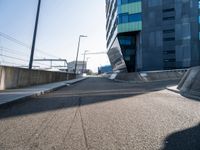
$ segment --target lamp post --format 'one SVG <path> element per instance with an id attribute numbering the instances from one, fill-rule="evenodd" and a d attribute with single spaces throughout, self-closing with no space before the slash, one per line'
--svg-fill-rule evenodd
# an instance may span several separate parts
<path id="1" fill-rule="evenodd" d="M 34 31 L 32 44 L 31 51 L 30 59 L 29 64 L 29 69 L 32 69 L 33 60 L 35 48 L 36 37 L 37 33 L 38 23 L 40 11 L 41 0 L 38 0 L 37 14 L 36 15 L 35 26 Z"/>
<path id="2" fill-rule="evenodd" d="M 85 50 L 84 53 L 83 62 L 82 69 L 82 73 L 84 73 L 84 66 L 86 66 L 85 61 L 85 57 L 86 53 L 90 50 Z"/>
<path id="3" fill-rule="evenodd" d="M 79 53 L 80 43 L 81 37 L 88 37 L 85 35 L 79 35 L 79 39 L 78 44 L 76 58 L 75 65 L 74 74 L 76 74 L 77 66 L 78 57 Z"/>

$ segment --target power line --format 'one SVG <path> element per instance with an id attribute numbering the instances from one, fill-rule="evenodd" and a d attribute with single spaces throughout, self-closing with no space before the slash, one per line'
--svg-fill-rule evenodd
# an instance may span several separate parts
<path id="1" fill-rule="evenodd" d="M 23 64 L 19 64 L 7 61 L 2 61 L 2 64 L 8 66 L 7 64 L 11 64 L 17 66 L 21 65 Z"/>
<path id="2" fill-rule="evenodd" d="M 15 38 L 11 37 L 11 36 L 4 33 L 0 32 L 0 36 L 4 37 L 6 39 L 18 44 L 25 47 L 30 49 L 30 46 L 25 43 L 24 43 L 20 41 Z"/>
<path id="3" fill-rule="evenodd" d="M 28 62 L 28 60 L 22 59 L 18 57 L 19 58 L 15 57 L 9 55 L 1 54 L 0 55 L 7 58 L 23 61 L 22 60 L 26 62 Z M 11 50 L 12 49 L 7 50 L 3 49 L 1 50 L 7 53 L 12 54 L 14 53 L 13 52 L 9 50 Z M 42 63 L 34 62 L 37 64 L 39 64 L 45 66 L 49 66 L 49 65 Z M 17 54 L 15 52 L 14 55 L 18 55 L 18 56 L 21 54 Z M 2 48 L 1 46 L 0 48 Z"/>
<path id="4" fill-rule="evenodd" d="M 39 62 L 37 61 L 42 62 L 50 62 L 50 66 L 52 67 L 53 62 L 64 62 L 65 67 L 67 64 L 67 60 L 65 59 L 48 59 L 44 58 L 46 59 L 34 59 L 34 62 Z"/>
<path id="5" fill-rule="evenodd" d="M 48 59 L 44 58 L 46 59 L 33 59 L 36 61 L 54 61 L 63 62 L 67 63 L 67 60 L 65 59 Z"/>
<path id="6" fill-rule="evenodd" d="M 48 65 L 43 63 L 35 62 L 34 63 L 34 64 L 38 64 L 46 66 L 50 66 Z"/>
<path id="7" fill-rule="evenodd" d="M 2 32 L 0 32 L 0 36 L 8 40 L 13 42 L 26 48 L 30 49 L 30 46 L 27 44 L 9 35 Z M 16 52 L 16 50 L 1 46 L 0 48 L 2 51 L 6 51 L 11 54 L 18 55 L 19 55 L 19 53 L 22 53 L 26 55 L 29 55 L 29 53 L 24 53 L 26 52 L 22 51 L 24 52 L 20 51 L 21 52 L 17 51 L 17 53 L 14 53 L 12 52 L 14 51 Z M 37 52 L 36 50 L 36 56 L 39 52 L 39 54 L 43 54 L 45 56 L 50 56 L 54 58 L 60 58 L 56 56 L 55 56 L 37 48 L 36 47 Z M 12 59 L 21 61 L 26 62 L 30 61 L 28 60 L 19 58 L 3 54 L 0 54 L 0 56 Z M 38 64 L 45 66 L 50 66 L 48 65 L 43 63 L 35 62 L 33 63 Z M 16 65 L 17 64 L 6 61 L 10 64 L 12 64 Z M 4 62 L 6 62 L 5 60 Z"/>
<path id="8" fill-rule="evenodd" d="M 0 36 L 2 36 L 2 37 L 15 43 L 25 47 L 29 49 L 31 48 L 31 46 L 13 37 L 9 35 L 2 32 L 0 32 Z M 46 55 L 51 56 L 52 58 L 52 56 L 56 58 L 60 58 L 56 56 L 55 56 L 44 51 L 40 49 L 36 48 L 37 51 L 36 52 L 45 54 Z"/>
<path id="9" fill-rule="evenodd" d="M 28 60 L 18 58 L 6 55 L 2 54 L 0 54 L 0 56 L 7 57 L 8 58 L 17 60 L 27 62 Z"/>
<path id="10" fill-rule="evenodd" d="M 16 50 L 5 47 L 0 47 L 1 50 L 5 52 L 7 52 L 11 54 L 15 54 L 16 55 L 21 56 L 21 54 L 28 55 L 28 53 L 16 51 Z"/>
<path id="11" fill-rule="evenodd" d="M 58 57 L 53 55 L 45 52 L 41 50 L 36 48 L 37 52 L 36 50 L 36 53 L 40 53 L 45 55 L 46 57 L 46 55 L 54 58 L 60 58 Z"/>
<path id="12" fill-rule="evenodd" d="M 6 57 L 8 56 L 8 54 L 12 54 L 11 56 L 9 55 L 9 57 L 14 57 L 14 56 L 17 56 L 18 59 L 24 59 L 25 60 L 24 58 L 18 56 L 21 56 L 20 54 L 17 54 L 6 50 L 2 50 L 3 53 L 2 53 L 2 55 L 7 55 L 7 56 L 5 56 Z M 28 60 L 27 61 L 28 61 Z"/>
<path id="13" fill-rule="evenodd" d="M 0 46 L 0 48 L 5 50 L 14 51 L 18 53 L 20 52 L 21 53 L 28 54 L 28 52 L 22 52 L 15 49 L 10 48 L 2 46 Z"/>

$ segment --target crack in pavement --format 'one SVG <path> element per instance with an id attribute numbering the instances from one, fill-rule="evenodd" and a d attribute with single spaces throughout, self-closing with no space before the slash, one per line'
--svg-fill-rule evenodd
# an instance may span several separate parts
<path id="1" fill-rule="evenodd" d="M 76 105 L 78 105 L 73 118 L 68 129 L 64 138 L 63 137 L 63 142 L 64 144 L 66 139 L 69 135 L 71 130 L 76 118 L 79 112 L 81 122 L 81 126 L 83 133 L 85 144 L 87 150 L 89 150 L 87 136 L 86 135 L 86 131 L 84 125 L 83 119 L 81 111 L 81 104 L 82 100 L 80 96 L 78 99 L 78 104 Z"/>
<path id="2" fill-rule="evenodd" d="M 85 142 L 86 148 L 88 150 L 89 150 L 88 144 L 88 140 L 86 134 L 86 130 L 84 126 L 84 123 L 81 111 L 81 103 L 82 101 L 80 97 L 79 102 L 79 112 L 81 120 L 81 124 L 83 132 Z"/>
<path id="3" fill-rule="evenodd" d="M 78 112 L 79 106 L 79 101 L 80 97 L 78 100 L 78 106 L 76 110 L 73 118 L 67 131 L 66 134 L 63 139 L 63 143 L 64 143 L 66 139 L 69 135 L 70 132 L 72 128 L 72 126 L 74 123 Z"/>

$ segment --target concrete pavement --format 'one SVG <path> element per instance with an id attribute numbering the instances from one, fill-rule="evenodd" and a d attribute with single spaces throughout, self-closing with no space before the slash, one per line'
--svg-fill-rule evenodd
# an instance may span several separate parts
<path id="1" fill-rule="evenodd" d="M 38 96 L 45 93 L 53 91 L 59 88 L 61 88 L 65 86 L 70 85 L 83 80 L 86 79 L 85 77 L 83 78 L 81 78 L 70 80 L 58 82 L 46 84 L 34 86 L 29 87 L 25 88 L 13 89 L 0 91 L 0 107 L 5 106 L 18 102 L 20 102 L 29 98 L 33 96 Z"/>
<path id="2" fill-rule="evenodd" d="M 5 150 L 10 149 L 19 150 L 23 149 L 30 150 L 42 149 L 47 150 L 55 149 L 61 150 L 65 149 L 74 150 L 152 150 L 160 149 L 165 150 L 200 150 L 200 102 L 185 98 L 176 93 L 165 90 L 166 86 L 177 85 L 176 81 L 167 81 L 136 84 L 121 83 L 112 81 L 104 78 L 90 78 L 82 82 L 76 84 L 35 98 L 31 98 L 26 102 L 13 105 L 5 109 L 0 109 L 0 149 Z"/>

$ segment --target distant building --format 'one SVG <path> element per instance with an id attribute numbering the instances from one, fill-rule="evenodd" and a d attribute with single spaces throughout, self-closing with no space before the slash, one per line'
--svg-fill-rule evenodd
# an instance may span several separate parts
<path id="1" fill-rule="evenodd" d="M 87 62 L 86 61 L 82 62 L 84 61 L 78 61 L 77 64 L 76 72 L 77 74 L 84 73 L 86 72 L 87 66 Z M 74 73 L 75 69 L 75 65 L 76 61 L 72 61 L 72 62 L 67 63 L 68 71 L 70 73 Z"/>
<path id="2" fill-rule="evenodd" d="M 107 66 L 102 66 L 98 68 L 98 74 L 107 73 L 112 72 L 112 66 L 110 65 L 105 65 Z"/>
<path id="3" fill-rule="evenodd" d="M 109 59 L 114 70 L 121 70 L 130 72 L 141 71 L 187 68 L 193 66 L 200 65 L 200 36 L 199 32 L 200 22 L 200 0 L 106 0 L 106 15 L 107 21 L 106 25 L 107 33 L 106 37 L 107 39 L 107 46 Z"/>

